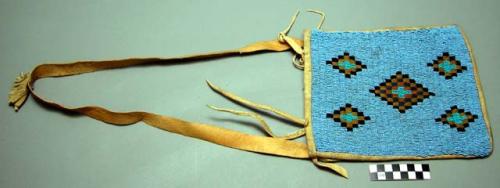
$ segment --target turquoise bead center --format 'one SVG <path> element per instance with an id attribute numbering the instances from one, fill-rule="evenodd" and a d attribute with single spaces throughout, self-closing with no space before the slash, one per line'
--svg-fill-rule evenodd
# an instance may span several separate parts
<path id="1" fill-rule="evenodd" d="M 448 73 L 452 71 L 456 68 L 456 65 L 451 63 L 450 61 L 446 60 L 444 61 L 439 64 L 439 68 L 441 68 L 446 72 L 444 73 Z"/>
<path id="2" fill-rule="evenodd" d="M 348 70 L 352 69 L 356 67 L 356 65 L 347 60 L 344 60 L 340 62 L 339 61 L 338 66 L 344 68 L 342 69 Z"/>
<path id="3" fill-rule="evenodd" d="M 405 95 L 410 94 L 411 94 L 411 91 L 404 89 L 405 88 L 401 86 L 399 87 L 395 90 L 392 90 L 392 94 L 397 94 L 399 98 L 404 98 Z"/>
<path id="4" fill-rule="evenodd" d="M 452 114 L 452 116 L 447 118 L 447 121 L 452 122 L 456 124 L 462 124 L 465 119 L 465 116 L 455 112 L 455 113 Z"/>
<path id="5" fill-rule="evenodd" d="M 346 122 L 351 123 L 353 121 L 358 120 L 358 116 L 355 115 L 351 113 L 346 113 L 341 115 L 340 116 L 341 120 L 345 121 Z"/>

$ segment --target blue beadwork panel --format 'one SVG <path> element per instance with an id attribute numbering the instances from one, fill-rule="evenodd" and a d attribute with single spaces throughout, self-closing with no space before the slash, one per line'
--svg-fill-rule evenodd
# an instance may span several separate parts
<path id="1" fill-rule="evenodd" d="M 460 30 L 455 26 L 438 27 L 407 30 L 390 30 L 367 32 L 324 32 L 316 30 L 311 31 L 311 105 L 312 131 L 317 152 L 328 152 L 375 156 L 410 156 L 429 157 L 443 155 L 458 155 L 483 157 L 489 155 L 491 148 L 489 130 L 484 120 L 470 54 Z"/>

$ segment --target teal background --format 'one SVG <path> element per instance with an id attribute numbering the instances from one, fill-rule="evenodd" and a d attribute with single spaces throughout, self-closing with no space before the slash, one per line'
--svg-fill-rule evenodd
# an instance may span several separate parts
<path id="1" fill-rule="evenodd" d="M 455 23 L 461 25 L 471 40 L 478 63 L 495 137 L 500 133 L 495 125 L 499 123 L 500 107 L 498 76 L 500 70 L 498 51 L 500 46 L 499 1 L 448 0 L 444 1 L 421 0 L 351 1 L 270 1 L 263 0 L 245 1 L 102 1 L 45 0 L 41 1 L 0 0 L 0 99 L 4 99 L 4 106 L 0 108 L 0 187 L 246 187 L 490 187 L 499 186 L 500 155 L 495 152 L 489 158 L 481 160 L 446 160 L 424 161 L 431 164 L 432 180 L 417 182 L 369 182 L 368 177 L 368 163 L 339 163 L 350 171 L 350 179 L 346 180 L 316 167 L 309 161 L 268 156 L 231 149 L 194 139 L 171 134 L 142 124 L 125 127 L 115 127 L 84 117 L 64 115 L 41 107 L 30 98 L 18 114 L 7 106 L 7 95 L 12 82 L 20 71 L 29 71 L 39 63 L 158 56 L 169 56 L 235 48 L 255 41 L 273 39 L 288 23 L 291 15 L 298 9 L 310 8 L 323 10 L 328 15 L 323 30 L 348 30 L 371 29 L 394 26 L 412 26 Z M 186 65 L 139 67 L 57 79 L 47 79 L 37 82 L 37 90 L 47 98 L 72 106 L 97 104 L 118 111 L 143 110 L 190 120 L 215 124 L 253 134 L 263 134 L 256 127 L 253 120 L 209 110 L 205 105 L 209 104 L 238 109 L 243 109 L 212 92 L 203 81 L 208 79 L 226 89 L 249 99 L 273 106 L 299 116 L 303 115 L 303 73 L 293 68 L 290 53 L 274 53 L 253 56 L 230 58 Z M 302 29 L 314 27 L 319 19 L 316 14 L 302 14 L 290 35 L 301 37 Z M 267 117 L 268 122 L 279 133 L 286 133 L 297 128 Z"/>
<path id="2" fill-rule="evenodd" d="M 458 155 L 484 157 L 491 153 L 491 142 L 490 135 L 484 120 L 469 52 L 460 29 L 456 25 L 426 29 L 399 31 L 364 32 L 323 32 L 315 30 L 311 32 L 311 72 L 312 81 L 311 88 L 312 128 L 317 151 L 326 152 L 348 153 L 361 155 L 398 156 L 415 156 L 428 157 L 442 155 Z M 391 105 L 370 91 L 381 84 L 385 84 L 398 70 L 434 94 L 401 113 Z M 326 118 L 326 114 L 343 107 L 347 102 L 359 111 L 371 118 L 349 132 L 331 118 Z M 426 65 L 444 53 L 448 52 L 457 58 L 467 69 L 452 79 L 447 79 Z M 479 117 L 462 132 L 435 120 L 455 105 Z M 346 52 L 367 67 L 348 79 L 330 64 L 324 63 L 344 54 Z"/>

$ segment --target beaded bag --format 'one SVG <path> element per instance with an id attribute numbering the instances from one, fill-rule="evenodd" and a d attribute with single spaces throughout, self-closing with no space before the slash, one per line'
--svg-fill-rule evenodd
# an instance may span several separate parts
<path id="1" fill-rule="evenodd" d="M 101 61 L 84 61 L 62 64 L 43 64 L 36 67 L 29 73 L 23 73 L 16 79 L 9 96 L 9 102 L 17 112 L 30 94 L 38 102 L 56 110 L 84 115 L 109 124 L 118 125 L 130 125 L 141 121 L 148 125 L 171 132 L 242 150 L 301 159 L 311 159 L 316 166 L 330 169 L 347 178 L 347 170 L 333 162 L 345 161 L 423 160 L 428 159 L 473 158 L 488 157 L 492 151 L 492 137 L 483 95 L 476 65 L 469 42 L 459 27 L 455 25 L 424 27 L 402 27 L 367 31 L 327 32 L 319 30 L 325 17 L 322 12 L 310 10 L 323 16 L 318 28 L 304 31 L 304 40 L 286 36 L 298 16 L 298 11 L 288 28 L 281 32 L 278 39 L 254 43 L 239 49 L 225 51 L 168 58 L 135 58 Z M 303 128 L 284 136 L 276 135 L 258 113 L 239 111 L 209 106 L 217 110 L 255 118 L 268 136 L 251 135 L 207 124 L 186 121 L 172 117 L 141 111 L 117 112 L 96 106 L 69 107 L 46 99 L 35 92 L 34 87 L 36 81 L 43 78 L 69 76 L 110 69 L 149 64 L 164 64 L 189 62 L 247 54 L 290 51 L 294 54 L 293 62 L 296 67 L 304 70 L 304 98 L 305 118 L 300 118 L 266 105 L 256 103 L 223 90 L 212 83 L 206 82 L 214 91 L 244 106 L 261 111 L 268 111 Z M 306 143 L 293 140 L 306 135 Z"/>

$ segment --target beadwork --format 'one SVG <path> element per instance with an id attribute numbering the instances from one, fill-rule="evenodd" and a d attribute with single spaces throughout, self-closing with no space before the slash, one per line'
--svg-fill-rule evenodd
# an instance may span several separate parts
<path id="1" fill-rule="evenodd" d="M 454 155 L 483 157 L 489 155 L 492 149 L 489 128 L 484 117 L 474 71 L 468 71 L 474 67 L 472 57 L 460 30 L 455 26 L 395 30 L 384 30 L 369 32 L 327 32 L 312 30 L 310 36 L 310 62 L 306 64 L 306 75 L 310 75 L 310 109 L 311 141 L 317 153 L 334 156 L 345 154 L 357 156 L 361 159 L 372 157 L 383 159 L 396 156 L 429 158 Z M 360 113 L 353 113 L 354 108 L 366 117 L 360 124 Z M 360 61 L 357 65 L 352 62 Z"/>
<path id="2" fill-rule="evenodd" d="M 447 79 L 451 79 L 459 73 L 461 73 L 465 70 L 467 70 L 467 67 L 461 65 L 461 62 L 458 60 L 456 60 L 455 56 L 451 56 L 448 52 L 444 52 L 441 56 L 438 56 L 436 60 L 433 60 L 433 63 L 429 63 L 427 64 L 428 66 L 434 68 L 432 69 L 440 74 L 438 75 L 444 76 L 446 80 Z"/>
<path id="3" fill-rule="evenodd" d="M 434 93 L 428 91 L 422 84 L 416 83 L 416 81 L 410 78 L 408 74 L 404 74 L 399 71 L 388 79 L 387 79 L 378 86 L 374 88 L 369 90 L 369 92 L 373 93 L 384 101 L 386 101 L 388 105 L 391 105 L 401 113 L 405 113 L 405 111 L 411 108 L 418 103 L 423 101 L 423 100 L 435 95 Z"/>
<path id="4" fill-rule="evenodd" d="M 353 128 L 357 128 L 359 124 L 360 125 L 366 124 L 365 123 L 365 121 L 370 120 L 370 116 L 365 116 L 363 112 L 359 111 L 350 104 L 346 104 L 344 107 L 340 107 L 340 109 L 336 110 L 335 109 L 333 113 L 327 113 L 326 116 L 327 118 L 331 118 L 336 122 L 340 122 L 341 126 L 346 128 L 348 132 L 349 131 L 352 131 Z"/>
<path id="5" fill-rule="evenodd" d="M 440 122 L 444 124 L 448 124 L 451 128 L 457 128 L 457 131 L 464 132 L 466 127 L 468 127 L 470 123 L 474 122 L 478 117 L 477 115 L 470 113 L 472 112 L 467 112 L 466 113 L 464 109 L 461 109 L 456 106 L 452 106 L 449 110 L 446 110 L 444 114 L 442 114 L 440 118 L 436 118 L 435 120 L 436 122 Z"/>
<path id="6" fill-rule="evenodd" d="M 337 69 L 338 69 L 340 73 L 343 73 L 346 78 L 351 78 L 352 75 L 356 75 L 356 73 L 361 71 L 361 70 L 365 68 L 366 70 L 366 65 L 362 64 L 360 61 L 356 60 L 354 56 L 351 56 L 348 52 L 344 52 L 344 54 L 340 55 L 336 58 L 332 58 L 330 61 L 326 61 L 326 64 L 328 64 L 332 65 L 332 68 Z"/>

